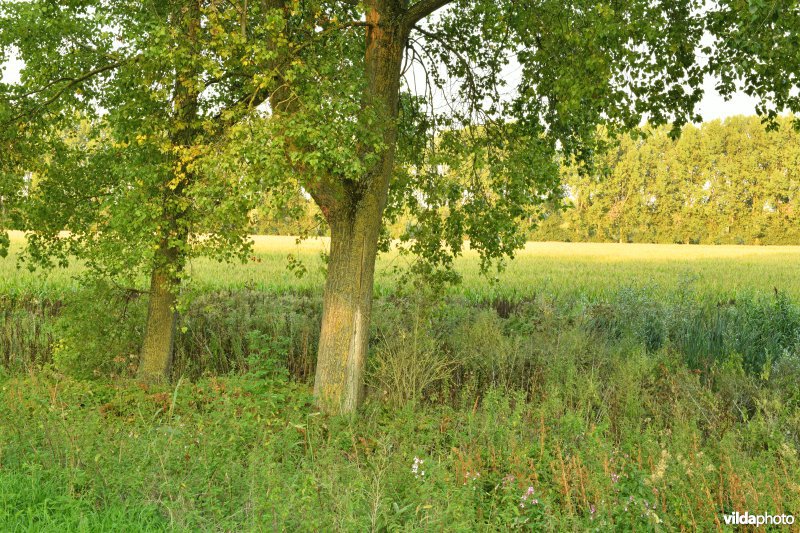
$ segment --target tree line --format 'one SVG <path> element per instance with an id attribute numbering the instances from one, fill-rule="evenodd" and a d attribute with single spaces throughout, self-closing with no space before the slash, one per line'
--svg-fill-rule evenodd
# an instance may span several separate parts
<path id="1" fill-rule="evenodd" d="M 680 138 L 672 139 L 667 128 L 651 128 L 642 135 L 622 137 L 616 147 L 598 156 L 595 169 L 590 173 L 581 173 L 570 167 L 563 168 L 563 210 L 552 207 L 543 211 L 543 219 L 531 233 L 531 239 L 582 242 L 635 242 L 703 244 L 800 244 L 800 132 L 793 128 L 790 116 L 777 119 L 775 129 L 767 132 L 758 116 L 738 116 L 683 128 Z"/>
<path id="2" fill-rule="evenodd" d="M 530 222 L 529 239 L 537 241 L 710 244 L 798 245 L 800 241 L 800 134 L 792 126 L 792 117 L 783 116 L 776 119 L 777 129 L 767 130 L 758 116 L 736 116 L 724 120 L 684 126 L 678 139 L 670 137 L 670 127 L 649 128 L 621 137 L 613 148 L 596 156 L 593 170 L 587 173 L 567 164 L 561 166 L 561 195 L 541 206 Z M 329 230 L 312 199 L 298 195 L 281 209 L 271 207 L 268 198 L 251 213 L 251 231 L 255 234 L 296 235 L 300 233 L 327 235 Z M 417 222 L 406 214 L 386 229 L 392 238 L 398 239 Z"/>

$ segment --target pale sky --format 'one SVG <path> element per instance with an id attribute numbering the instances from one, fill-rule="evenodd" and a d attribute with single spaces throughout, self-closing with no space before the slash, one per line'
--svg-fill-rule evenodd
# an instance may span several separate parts
<path id="1" fill-rule="evenodd" d="M 699 107 L 700 113 L 705 121 L 720 119 L 735 115 L 755 115 L 755 100 L 743 93 L 736 93 L 730 101 L 725 101 L 714 88 L 715 82 L 714 78 L 706 78 L 704 85 L 705 95 Z M 2 79 L 3 83 L 13 83 L 19 80 L 19 72 L 23 62 L 13 59 L 4 65 Z"/>
<path id="2" fill-rule="evenodd" d="M 21 61 L 12 58 L 10 61 L 3 65 L 2 76 L 2 83 L 13 83 L 19 80 L 19 71 L 22 66 Z"/>
<path id="3" fill-rule="evenodd" d="M 717 119 L 723 119 L 730 116 L 737 115 L 755 115 L 755 105 L 757 100 L 741 92 L 735 93 L 730 100 L 726 101 L 723 98 L 714 88 L 716 81 L 712 78 L 706 78 L 704 85 L 704 96 L 698 108 L 704 121 L 711 121 Z"/>

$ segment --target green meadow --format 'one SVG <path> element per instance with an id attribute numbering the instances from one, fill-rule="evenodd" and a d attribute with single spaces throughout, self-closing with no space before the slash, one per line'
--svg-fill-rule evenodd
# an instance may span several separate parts
<path id="1" fill-rule="evenodd" d="M 800 246 L 767 246 L 530 242 L 498 273 L 481 274 L 476 252 L 468 250 L 456 260 L 456 269 L 462 276 L 462 282 L 448 289 L 451 294 L 461 294 L 480 299 L 494 295 L 511 297 L 543 292 L 553 295 L 575 293 L 597 296 L 613 293 L 623 287 L 645 287 L 670 292 L 690 284 L 703 295 L 726 297 L 742 293 L 750 294 L 777 290 L 800 298 Z M 327 238 L 316 238 L 298 242 L 295 237 L 275 236 L 253 236 L 253 256 L 245 263 L 223 263 L 203 258 L 193 260 L 188 267 L 191 283 L 203 290 L 250 288 L 268 292 L 321 291 L 324 283 L 324 266 L 322 255 L 329 247 Z M 30 272 L 16 260 L 24 242 L 21 233 L 14 233 L 10 256 L 0 262 L 0 290 L 13 291 L 25 287 L 37 290 L 58 289 L 73 286 L 75 275 L 81 271 L 79 266 L 45 272 Z M 396 268 L 407 267 L 412 259 L 395 252 L 380 255 L 377 266 L 376 293 L 389 293 L 396 287 Z M 301 276 L 288 268 L 290 255 L 302 261 L 306 271 Z"/>
<path id="2" fill-rule="evenodd" d="M 79 283 L 80 266 L 44 273 L 18 269 L 15 257 L 23 244 L 17 234 L 10 257 L 0 261 L 0 529 L 4 531 L 81 531 L 446 530 L 623 531 L 724 530 L 724 513 L 800 513 L 800 247 L 530 243 L 492 280 L 481 275 L 473 251 L 457 260 L 463 283 L 438 290 L 420 281 L 401 282 L 396 270 L 407 258 L 394 252 L 379 258 L 367 378 L 367 401 L 358 418 L 324 416 L 314 409 L 311 394 L 320 315 L 325 239 L 298 244 L 290 237 L 255 237 L 252 258 L 243 265 L 194 260 L 179 327 L 172 385 L 143 387 L 133 379 L 146 308 L 139 294 L 113 285 Z M 290 253 L 303 261 L 306 272 L 301 278 L 286 267 Z"/>

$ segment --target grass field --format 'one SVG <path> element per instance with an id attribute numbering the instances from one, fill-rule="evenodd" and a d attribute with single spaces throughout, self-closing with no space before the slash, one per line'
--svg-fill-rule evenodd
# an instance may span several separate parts
<path id="1" fill-rule="evenodd" d="M 358 531 L 723 531 L 725 513 L 800 514 L 800 247 L 770 247 L 529 243 L 493 285 L 480 276 L 472 253 L 457 261 L 464 282 L 437 296 L 424 286 L 398 291 L 392 268 L 405 258 L 390 254 L 379 260 L 367 377 L 368 399 L 357 419 L 323 416 L 314 409 L 311 391 L 320 317 L 324 239 L 298 245 L 289 237 L 255 237 L 255 261 L 231 266 L 198 259 L 190 266 L 194 296 L 182 313 L 172 385 L 141 388 L 133 379 L 146 302 L 105 285 L 82 286 L 72 279 L 78 268 L 52 272 L 47 279 L 14 267 L 21 236 L 15 235 L 13 256 L 0 262 L 0 531 L 260 531 L 267 530 Z M 285 267 L 290 252 L 307 262 L 308 274 L 299 279 Z"/>
<path id="2" fill-rule="evenodd" d="M 800 246 L 739 246 L 567 243 L 544 242 L 527 244 L 497 277 L 497 282 L 492 284 L 479 272 L 476 252 L 469 251 L 456 261 L 456 268 L 463 277 L 463 283 L 450 290 L 480 299 L 494 294 L 526 296 L 539 292 L 551 294 L 580 293 L 592 296 L 614 293 L 622 287 L 645 287 L 668 294 L 689 284 L 700 293 L 725 298 L 741 293 L 767 292 L 776 289 L 800 299 Z M 297 243 L 294 237 L 268 236 L 253 236 L 255 262 L 229 264 L 203 259 L 193 260 L 189 267 L 193 282 L 203 289 L 237 288 L 248 287 L 269 292 L 290 292 L 303 289 L 321 292 L 324 278 L 320 253 L 328 249 L 327 239 L 320 238 Z M 45 279 L 39 274 L 17 269 L 16 255 L 23 243 L 22 235 L 15 233 L 12 239 L 12 254 L 0 262 L 0 291 L 26 287 L 35 288 L 58 287 L 71 284 L 77 268 L 51 271 Z M 394 287 L 393 267 L 404 266 L 408 259 L 395 253 L 379 256 L 375 288 L 378 293 L 390 292 Z M 306 265 L 307 273 L 300 279 L 286 267 L 288 254 L 296 255 Z"/>

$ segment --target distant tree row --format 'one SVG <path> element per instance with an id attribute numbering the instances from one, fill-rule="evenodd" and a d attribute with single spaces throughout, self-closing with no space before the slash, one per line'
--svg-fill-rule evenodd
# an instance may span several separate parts
<path id="1" fill-rule="evenodd" d="M 738 117 L 705 123 L 699 127 L 686 126 L 678 140 L 671 140 L 668 127 L 650 129 L 645 136 L 624 136 L 616 148 L 598 156 L 594 173 L 582 174 L 574 167 L 562 167 L 564 211 L 551 202 L 541 210 L 543 218 L 530 233 L 530 239 L 582 242 L 636 242 L 708 244 L 800 244 L 800 133 L 793 129 L 790 118 L 778 118 L 778 130 L 766 131 L 758 116 Z M 276 209 L 266 202 L 250 214 L 253 233 L 295 235 L 299 233 L 328 234 L 328 228 L 311 200 L 297 194 L 296 199 Z M 387 230 L 397 239 L 414 220 L 405 213 Z"/>
<path id="2" fill-rule="evenodd" d="M 572 169 L 564 169 L 564 211 L 552 206 L 543 212 L 544 218 L 530 236 L 533 240 L 727 244 L 800 244 L 800 132 L 792 128 L 791 118 L 779 118 L 775 131 L 766 131 L 759 118 L 738 116 L 726 120 L 706 123 L 699 127 L 686 126 L 677 141 L 671 139 L 666 128 L 652 129 L 645 138 L 624 137 L 618 147 L 599 157 L 594 171 L 584 176 Z"/>

